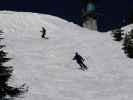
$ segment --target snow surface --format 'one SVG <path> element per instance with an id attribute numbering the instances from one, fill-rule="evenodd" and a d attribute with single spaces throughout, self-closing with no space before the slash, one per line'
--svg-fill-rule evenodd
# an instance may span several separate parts
<path id="1" fill-rule="evenodd" d="M 14 66 L 14 72 L 12 78 L 9 83 L 11 85 L 19 86 L 24 83 L 29 87 L 29 91 L 21 98 L 17 98 L 14 100 L 133 100 L 133 60 L 126 57 L 126 56 L 122 50 L 122 43 L 115 42 L 109 33 L 103 33 L 92 31 L 86 29 L 64 20 L 53 16 L 34 13 L 18 12 L 0 11 L 0 29 L 4 31 L 2 37 L 6 38 L 1 42 L 7 46 L 3 49 L 8 52 L 8 57 L 14 58 L 5 65 Z M 84 71 L 78 70 L 79 66 L 72 59 L 76 51 L 80 53 L 86 60 L 85 62 L 89 68 L 88 71 Z M 41 39 L 41 35 L 40 30 L 43 25 L 47 30 L 47 34 L 48 40 Z"/>

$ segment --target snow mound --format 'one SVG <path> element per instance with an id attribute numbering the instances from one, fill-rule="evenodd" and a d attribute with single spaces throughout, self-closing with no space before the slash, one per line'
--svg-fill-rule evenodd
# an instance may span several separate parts
<path id="1" fill-rule="evenodd" d="M 29 87 L 29 92 L 24 95 L 24 98 L 18 98 L 15 100 L 123 100 L 132 100 L 133 98 L 132 91 L 133 93 L 133 70 L 132 66 L 133 64 L 133 60 L 127 58 L 123 52 L 121 48 L 122 48 L 121 43 L 115 42 L 109 33 L 101 33 L 83 28 L 70 22 L 64 20 L 54 16 L 40 14 L 34 13 L 18 12 L 0 11 L 0 29 L 4 31 L 3 36 L 5 39 L 1 42 L 7 46 L 3 49 L 8 52 L 9 57 L 14 58 L 6 64 L 14 67 L 14 72 L 10 84 L 18 85 L 22 83 L 26 83 Z M 84 71 L 78 70 L 78 66 L 76 62 L 72 61 L 75 52 L 79 52 L 85 59 L 85 64 L 89 67 L 88 71 Z M 41 39 L 41 33 L 40 31 L 43 26 L 46 27 L 48 40 Z"/>

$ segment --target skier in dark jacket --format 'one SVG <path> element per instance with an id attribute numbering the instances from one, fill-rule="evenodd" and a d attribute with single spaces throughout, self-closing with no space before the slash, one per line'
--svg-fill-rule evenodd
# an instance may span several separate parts
<path id="1" fill-rule="evenodd" d="M 76 61 L 80 66 L 82 68 L 79 68 L 83 70 L 86 69 L 87 71 L 88 67 L 83 63 L 85 59 L 78 54 L 78 52 L 76 52 L 74 57 L 73 60 L 77 60 Z"/>
<path id="2" fill-rule="evenodd" d="M 39 32 L 43 32 L 42 33 L 41 37 L 47 39 L 48 39 L 46 36 L 46 30 L 43 26 L 42 29 L 43 30 Z"/>

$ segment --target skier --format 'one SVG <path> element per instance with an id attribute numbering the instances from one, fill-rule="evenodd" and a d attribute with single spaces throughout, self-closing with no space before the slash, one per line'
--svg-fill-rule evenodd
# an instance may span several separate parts
<path id="1" fill-rule="evenodd" d="M 76 52 L 74 57 L 73 60 L 77 60 L 76 61 L 80 66 L 81 68 L 79 69 L 84 70 L 86 69 L 87 71 L 88 67 L 83 63 L 85 59 L 78 54 L 78 52 Z"/>
<path id="2" fill-rule="evenodd" d="M 41 37 L 45 39 L 49 39 L 46 37 L 46 30 L 43 26 L 42 29 L 43 30 L 39 32 L 43 32 L 42 33 Z"/>

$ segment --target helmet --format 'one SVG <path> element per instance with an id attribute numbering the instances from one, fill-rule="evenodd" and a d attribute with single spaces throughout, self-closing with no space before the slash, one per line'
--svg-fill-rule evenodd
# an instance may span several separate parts
<path id="1" fill-rule="evenodd" d="M 76 55 L 78 55 L 78 52 L 75 52 Z"/>

